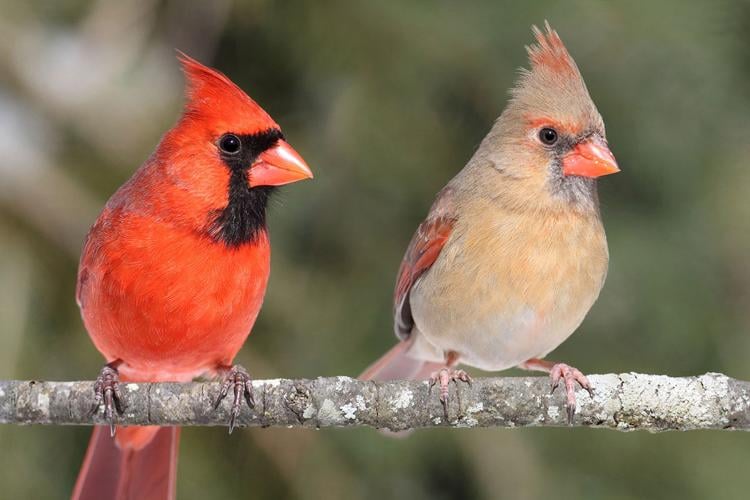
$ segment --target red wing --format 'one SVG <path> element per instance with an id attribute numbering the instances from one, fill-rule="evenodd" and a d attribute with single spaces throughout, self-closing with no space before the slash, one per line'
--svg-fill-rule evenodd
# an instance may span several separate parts
<path id="1" fill-rule="evenodd" d="M 407 338 L 410 334 L 414 324 L 410 304 L 410 291 L 416 282 L 435 262 L 452 231 L 456 219 L 451 210 L 450 189 L 444 189 L 438 196 L 427 218 L 418 228 L 407 249 L 399 270 L 394 297 L 394 326 L 396 334 L 402 340 Z"/>

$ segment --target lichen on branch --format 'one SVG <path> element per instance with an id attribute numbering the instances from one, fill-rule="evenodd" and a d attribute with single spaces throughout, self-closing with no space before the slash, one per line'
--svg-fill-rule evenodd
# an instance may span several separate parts
<path id="1" fill-rule="evenodd" d="M 450 386 L 451 395 L 447 420 L 435 391 L 430 392 L 426 381 L 398 381 L 382 382 L 360 381 L 346 376 L 299 380 L 281 379 L 254 381 L 256 407 L 252 409 L 245 407 L 237 422 L 239 426 L 343 427 L 362 426 L 400 430 L 429 427 L 499 427 L 568 426 L 562 390 L 550 395 L 548 378 L 542 377 L 475 378 L 471 385 L 461 383 Z M 594 387 L 593 399 L 583 390 L 577 391 L 578 408 L 573 425 L 606 428 L 624 431 L 641 430 L 655 431 L 705 429 L 727 429 L 750 430 L 750 383 L 714 373 L 693 377 L 674 377 L 629 373 L 588 376 Z M 126 406 L 117 423 L 123 425 L 227 426 L 230 402 L 226 401 L 214 412 L 212 403 L 219 389 L 218 383 L 122 383 Z M 80 425 L 105 424 L 100 411 L 92 413 L 93 382 L 0 381 L 0 423 L 13 424 Z"/>

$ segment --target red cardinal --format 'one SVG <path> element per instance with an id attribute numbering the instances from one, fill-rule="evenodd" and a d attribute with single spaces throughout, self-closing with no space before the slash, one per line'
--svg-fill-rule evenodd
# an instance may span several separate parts
<path id="1" fill-rule="evenodd" d="M 87 236 L 80 263 L 76 296 L 89 337 L 108 362 L 96 383 L 96 403 L 104 402 L 106 415 L 111 423 L 120 406 L 118 382 L 187 381 L 205 373 L 225 374 L 225 381 L 216 404 L 234 386 L 231 429 L 240 409 L 242 394 L 252 405 L 252 388 L 247 371 L 231 363 L 247 337 L 261 308 L 269 274 L 270 247 L 266 224 L 266 205 L 273 187 L 312 177 L 311 170 L 285 140 L 279 127 L 267 113 L 224 75 L 182 54 L 181 59 L 187 82 L 187 102 L 180 121 L 163 137 L 155 152 L 111 198 Z M 106 428 L 96 427 L 72 496 L 76 499 L 174 499 L 179 428 L 133 427 L 119 429 L 114 440 Z"/>
<path id="2" fill-rule="evenodd" d="M 470 380 L 465 372 L 452 368 L 458 363 L 494 371 L 516 366 L 550 372 L 554 389 L 562 378 L 566 386 L 568 417 L 572 418 L 575 408 L 575 383 L 590 391 L 587 377 L 571 366 L 542 359 L 576 330 L 599 295 L 608 267 L 608 251 L 598 205 L 596 178 L 620 171 L 607 145 L 603 121 L 589 95 L 578 68 L 555 31 L 547 25 L 545 34 L 534 27 L 537 43 L 528 48 L 531 70 L 524 70 L 512 92 L 512 99 L 464 169 L 439 193 L 425 221 L 419 227 L 408 248 L 398 275 L 395 293 L 395 331 L 401 342 L 361 375 L 364 379 L 422 378 L 431 376 L 432 383 L 440 382 L 440 398 L 447 409 L 448 385 L 451 381 Z"/>

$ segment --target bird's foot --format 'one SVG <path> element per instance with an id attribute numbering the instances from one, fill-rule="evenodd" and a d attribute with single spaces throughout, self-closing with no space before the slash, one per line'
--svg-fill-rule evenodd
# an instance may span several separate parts
<path id="1" fill-rule="evenodd" d="M 103 404 L 103 411 L 105 419 L 109 422 L 111 436 L 115 437 L 115 426 L 116 416 L 123 413 L 124 404 L 122 394 L 119 387 L 119 375 L 117 369 L 110 364 L 103 367 L 95 382 L 94 389 L 95 394 L 94 401 L 90 414 L 93 415 L 98 411 L 99 406 Z"/>
<path id="2" fill-rule="evenodd" d="M 429 381 L 429 393 L 436 384 L 439 384 L 439 399 L 442 404 L 446 421 L 448 418 L 449 385 L 452 381 L 457 387 L 458 381 L 462 381 L 470 385 L 472 381 L 471 377 L 463 370 L 445 367 L 431 374 Z"/>
<path id="3" fill-rule="evenodd" d="M 243 394 L 249 408 L 254 408 L 255 404 L 253 393 L 252 380 L 248 372 L 240 365 L 233 365 L 224 377 L 219 394 L 214 403 L 214 409 L 217 409 L 221 402 L 227 395 L 230 388 L 234 388 L 234 396 L 230 412 L 229 431 L 229 435 L 233 432 L 237 418 L 240 414 Z"/>
<path id="4" fill-rule="evenodd" d="M 555 391 L 561 380 L 564 382 L 566 393 L 566 409 L 569 424 L 572 424 L 576 409 L 576 398 L 575 393 L 576 383 L 588 392 L 591 397 L 593 397 L 593 388 L 585 375 L 577 369 L 564 363 L 556 363 L 550 368 L 551 390 L 551 394 Z"/>

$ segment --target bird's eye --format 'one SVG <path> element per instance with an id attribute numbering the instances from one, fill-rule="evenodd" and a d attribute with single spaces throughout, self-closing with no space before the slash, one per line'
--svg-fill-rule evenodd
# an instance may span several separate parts
<path id="1" fill-rule="evenodd" d="M 223 153 L 232 155 L 236 154 L 240 151 L 241 147 L 241 141 L 236 135 L 232 134 L 224 134 L 219 140 L 219 147 Z"/>
<path id="2" fill-rule="evenodd" d="M 546 127 L 541 129 L 539 133 L 539 138 L 542 143 L 546 145 L 552 145 L 556 143 L 558 139 L 558 133 L 554 129 Z"/>

